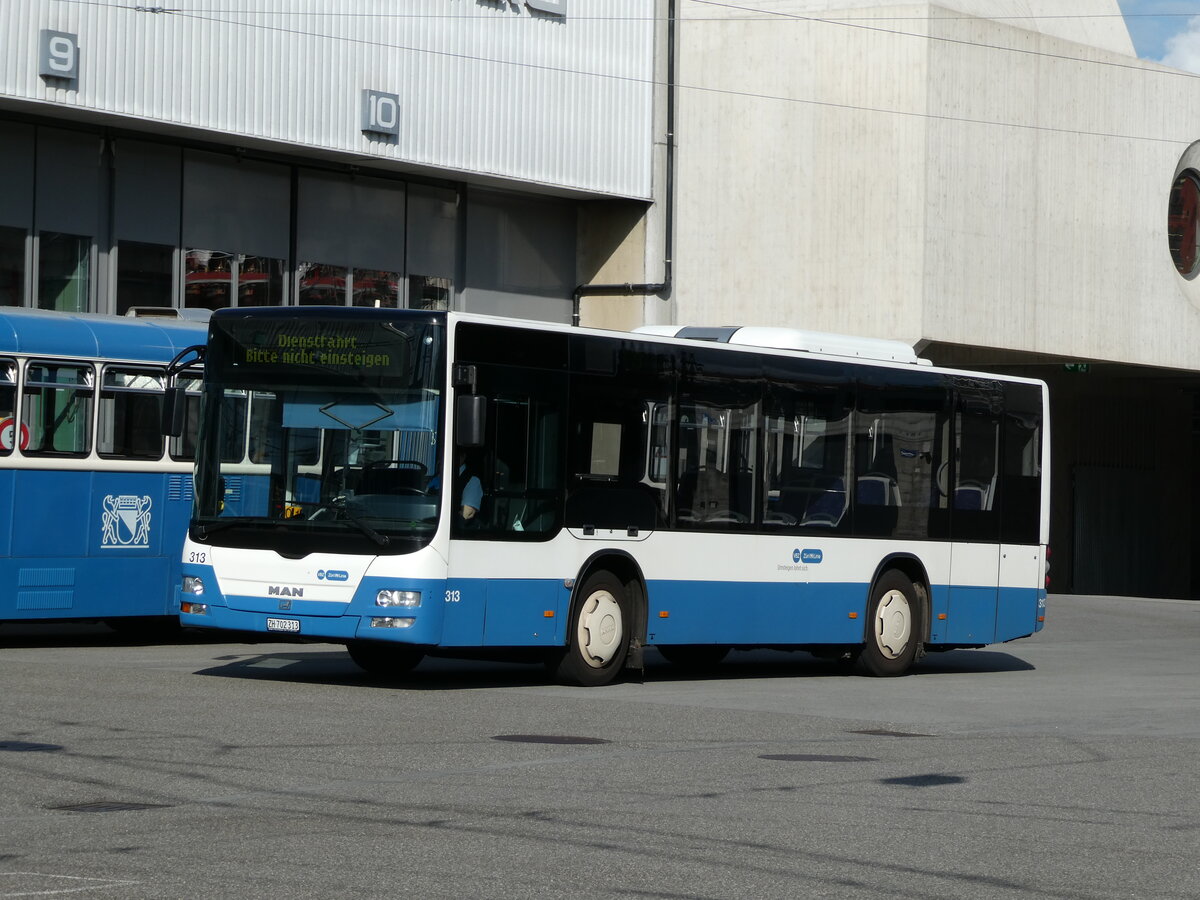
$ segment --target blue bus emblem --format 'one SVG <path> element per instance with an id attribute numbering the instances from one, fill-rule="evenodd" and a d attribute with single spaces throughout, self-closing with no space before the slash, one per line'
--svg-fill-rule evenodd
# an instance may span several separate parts
<path id="1" fill-rule="evenodd" d="M 348 581 L 348 572 L 341 570 L 319 570 L 316 577 L 320 580 L 343 582 Z"/>
<path id="2" fill-rule="evenodd" d="M 819 549 L 806 549 L 801 552 L 801 560 L 806 563 L 818 564 L 822 562 L 823 558 L 823 551 Z"/>

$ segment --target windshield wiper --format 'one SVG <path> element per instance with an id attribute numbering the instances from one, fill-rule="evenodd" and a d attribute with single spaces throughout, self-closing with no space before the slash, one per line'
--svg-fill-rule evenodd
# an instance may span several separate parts
<path id="1" fill-rule="evenodd" d="M 345 514 L 346 518 L 379 546 L 387 546 L 390 542 L 389 537 L 376 531 L 354 512 L 350 508 L 344 495 L 340 495 L 330 499 L 329 506 Z"/>
<path id="2" fill-rule="evenodd" d="M 255 517 L 231 517 L 217 520 L 217 521 L 205 524 L 199 524 L 195 526 L 197 531 L 200 535 L 205 537 L 213 533 L 233 526 L 254 523 L 258 521 Z"/>

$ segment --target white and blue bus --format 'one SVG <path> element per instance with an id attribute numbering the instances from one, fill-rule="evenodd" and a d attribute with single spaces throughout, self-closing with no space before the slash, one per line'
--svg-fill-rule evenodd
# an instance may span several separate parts
<path id="1" fill-rule="evenodd" d="M 89 619 L 107 621 L 115 626 L 145 624 L 147 617 L 174 617 L 178 610 L 179 557 L 191 509 L 194 433 L 165 441 L 160 426 L 168 363 L 184 348 L 205 341 L 204 324 L 164 318 L 133 318 L 14 309 L 0 310 L 0 520 L 0 621 Z M 183 375 L 180 388 L 195 410 L 199 406 L 199 372 Z"/>
<path id="2" fill-rule="evenodd" d="M 182 623 L 345 643 L 353 659 L 367 671 L 388 676 L 413 667 L 424 655 L 542 657 L 566 683 L 603 684 L 639 662 L 647 645 L 680 664 L 712 664 L 733 648 L 789 648 L 854 659 L 871 675 L 902 674 L 925 651 L 988 645 L 1033 634 L 1044 624 L 1049 490 L 1047 392 L 1039 381 L 933 368 L 902 344 L 771 329 L 664 329 L 619 333 L 451 313 L 310 307 L 217 311 L 210 322 L 196 472 L 196 501 L 183 561 Z M 252 460 L 235 451 L 250 420 Z"/>

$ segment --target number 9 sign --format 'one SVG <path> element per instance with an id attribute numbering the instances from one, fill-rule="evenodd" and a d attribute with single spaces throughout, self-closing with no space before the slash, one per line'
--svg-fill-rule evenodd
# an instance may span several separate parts
<path id="1" fill-rule="evenodd" d="M 10 416 L 0 420 L 0 451 L 9 452 L 14 448 L 14 439 L 18 432 L 18 424 L 14 418 Z M 25 450 L 29 443 L 29 430 L 22 422 L 19 426 L 19 443 L 20 449 Z"/>
<path id="2" fill-rule="evenodd" d="M 39 74 L 43 77 L 68 81 L 75 81 L 78 77 L 79 49 L 76 35 L 52 30 L 41 30 L 40 35 L 40 63 Z"/>

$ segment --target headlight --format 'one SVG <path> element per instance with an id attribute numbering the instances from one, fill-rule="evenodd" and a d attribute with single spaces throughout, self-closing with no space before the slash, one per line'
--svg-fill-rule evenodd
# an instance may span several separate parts
<path id="1" fill-rule="evenodd" d="M 183 576 L 182 583 L 182 592 L 198 595 L 204 594 L 205 590 L 203 582 L 200 577 L 192 576 Z"/>
<path id="2" fill-rule="evenodd" d="M 378 592 L 375 603 L 381 607 L 416 607 L 421 605 L 421 595 L 420 591 L 403 590 L 389 590 L 385 589 Z"/>
<path id="3" fill-rule="evenodd" d="M 369 625 L 373 628 L 408 628 L 414 625 L 416 621 L 416 618 L 400 617 L 374 617 L 369 619 Z"/>
<path id="4" fill-rule="evenodd" d="M 186 614 L 199 615 L 208 615 L 208 605 L 204 604 L 187 601 L 181 602 L 181 612 Z"/>

